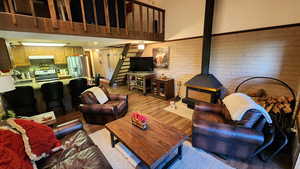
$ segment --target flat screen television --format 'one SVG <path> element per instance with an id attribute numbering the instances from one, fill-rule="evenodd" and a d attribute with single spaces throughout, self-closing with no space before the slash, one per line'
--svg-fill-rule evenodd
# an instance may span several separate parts
<path id="1" fill-rule="evenodd" d="M 139 71 L 153 71 L 154 68 L 153 57 L 130 57 L 130 71 L 134 72 Z"/>

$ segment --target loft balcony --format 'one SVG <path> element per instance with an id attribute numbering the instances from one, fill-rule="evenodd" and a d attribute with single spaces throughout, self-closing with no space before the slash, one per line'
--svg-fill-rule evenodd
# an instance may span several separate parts
<path id="1" fill-rule="evenodd" d="M 133 0 L 2 0 L 0 3 L 0 30 L 16 31 L 23 32 L 47 33 L 52 34 L 77 35 L 95 37 L 116 38 L 138 40 L 163 41 L 165 32 L 165 10 L 157 7 Z"/>

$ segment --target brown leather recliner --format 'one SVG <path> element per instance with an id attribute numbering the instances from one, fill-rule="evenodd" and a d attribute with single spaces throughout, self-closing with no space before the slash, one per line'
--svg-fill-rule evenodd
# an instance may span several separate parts
<path id="1" fill-rule="evenodd" d="M 82 112 L 83 116 L 87 123 L 94 124 L 100 124 L 102 125 L 114 120 L 115 120 L 126 115 L 126 114 L 128 110 L 128 96 L 126 95 L 114 94 L 110 94 L 105 87 L 101 86 L 100 86 L 109 98 L 108 102 L 104 104 L 99 104 L 99 103 L 93 93 L 88 91 L 83 93 L 81 96 L 81 100 L 83 104 L 79 105 L 79 110 Z"/>
<path id="2" fill-rule="evenodd" d="M 246 112 L 241 121 L 232 121 L 229 113 L 225 105 L 221 105 L 205 103 L 200 103 L 195 106 L 193 117 L 192 136 L 192 145 L 199 148 L 203 149 L 207 151 L 238 158 L 243 159 L 247 159 L 251 158 L 261 151 L 267 142 L 266 135 L 271 130 L 264 117 L 261 113 L 256 110 L 250 110 Z"/>

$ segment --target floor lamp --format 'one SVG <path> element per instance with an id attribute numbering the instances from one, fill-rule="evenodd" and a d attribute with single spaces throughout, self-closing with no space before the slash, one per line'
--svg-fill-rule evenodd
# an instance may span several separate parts
<path id="1" fill-rule="evenodd" d="M 12 76 L 6 75 L 0 75 L 0 119 L 1 119 L 7 115 L 6 106 L 5 108 L 4 102 L 2 96 L 4 93 L 10 91 L 15 90 L 14 79 L 13 80 Z"/>

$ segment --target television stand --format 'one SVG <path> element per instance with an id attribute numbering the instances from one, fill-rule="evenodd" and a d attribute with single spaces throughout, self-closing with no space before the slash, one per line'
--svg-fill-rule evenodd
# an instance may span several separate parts
<path id="1" fill-rule="evenodd" d="M 151 82 L 154 77 L 155 77 L 155 73 L 153 72 L 129 72 L 127 73 L 128 85 L 128 89 L 130 90 L 137 89 L 142 91 L 145 96 L 149 90 L 150 92 L 151 90 Z"/>

